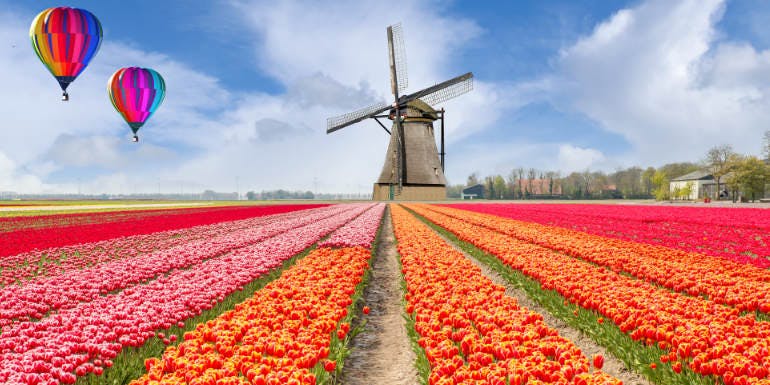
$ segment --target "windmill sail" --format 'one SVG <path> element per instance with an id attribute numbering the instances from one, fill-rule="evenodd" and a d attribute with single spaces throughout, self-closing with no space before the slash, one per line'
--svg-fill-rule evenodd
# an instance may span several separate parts
<path id="1" fill-rule="evenodd" d="M 465 74 L 425 89 L 404 97 L 400 104 L 404 104 L 416 99 L 420 99 L 430 105 L 435 105 L 463 94 L 467 93 L 473 89 L 473 74 L 469 72 Z"/>
<path id="2" fill-rule="evenodd" d="M 327 119 L 327 134 L 361 121 L 370 118 L 383 112 L 392 107 L 389 103 L 381 102 L 358 110 L 353 112 L 348 113 Z"/>
<path id="3" fill-rule="evenodd" d="M 388 52 L 391 65 L 396 70 L 391 73 L 391 84 L 392 90 L 396 89 L 399 93 L 404 91 L 408 86 L 408 81 L 406 55 L 403 34 L 403 30 L 400 23 L 388 27 L 389 31 L 389 52 Z M 395 79 L 392 75 L 395 71 Z M 393 90 L 394 96 L 396 94 Z"/>

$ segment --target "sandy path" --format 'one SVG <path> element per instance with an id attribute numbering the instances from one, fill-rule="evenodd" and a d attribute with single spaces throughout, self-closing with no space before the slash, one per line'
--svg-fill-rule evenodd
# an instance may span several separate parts
<path id="1" fill-rule="evenodd" d="M 365 302 L 372 310 L 366 317 L 367 323 L 364 331 L 356 336 L 351 342 L 352 351 L 343 368 L 342 384 L 367 384 L 410 385 L 418 383 L 416 371 L 414 367 L 415 356 L 411 348 L 406 329 L 402 306 L 401 275 L 389 207 L 385 213 L 384 230 L 378 244 L 378 251 L 372 263 L 371 280 L 364 293 Z"/>
<path id="2" fill-rule="evenodd" d="M 595 354 L 602 354 L 605 358 L 602 370 L 607 373 L 621 380 L 626 385 L 652 385 L 647 379 L 635 372 L 629 370 L 624 363 L 615 357 L 602 346 L 597 344 L 588 336 L 553 316 L 545 309 L 530 299 L 523 290 L 517 289 L 490 267 L 466 253 L 458 246 L 439 233 L 436 233 L 480 268 L 485 276 L 493 282 L 506 288 L 506 295 L 516 298 L 520 305 L 542 315 L 545 323 L 551 328 L 557 330 L 560 335 L 570 340 L 589 358 L 589 363 Z"/>
<path id="3" fill-rule="evenodd" d="M 28 206 L 16 207 L 10 206 L 0 207 L 0 212 L 33 211 L 57 211 L 80 210 L 118 209 L 131 208 L 145 208 L 162 207 L 191 206 L 200 206 L 207 205 L 209 203 L 191 202 L 189 203 L 163 203 L 141 204 L 120 204 L 98 205 L 62 205 L 40 206 Z"/>

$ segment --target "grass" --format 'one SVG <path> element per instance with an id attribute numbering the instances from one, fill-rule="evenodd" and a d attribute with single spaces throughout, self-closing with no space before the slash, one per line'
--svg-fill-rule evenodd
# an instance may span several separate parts
<path id="1" fill-rule="evenodd" d="M 680 374 L 675 373 L 669 364 L 660 363 L 660 356 L 668 353 L 654 345 L 650 346 L 633 340 L 628 334 L 624 333 L 612 322 L 599 322 L 600 315 L 568 302 L 564 297 L 554 290 L 543 290 L 539 282 L 506 265 L 494 255 L 487 253 L 470 243 L 461 240 L 452 233 L 430 221 L 407 207 L 407 210 L 474 258 L 488 266 L 503 277 L 512 286 L 525 292 L 529 298 L 547 310 L 550 314 L 584 333 L 624 363 L 626 367 L 642 375 L 655 384 L 668 385 L 710 385 L 716 383 L 713 376 L 705 377 L 693 372 L 685 364 Z M 650 369 L 650 363 L 656 363 L 657 369 Z"/>

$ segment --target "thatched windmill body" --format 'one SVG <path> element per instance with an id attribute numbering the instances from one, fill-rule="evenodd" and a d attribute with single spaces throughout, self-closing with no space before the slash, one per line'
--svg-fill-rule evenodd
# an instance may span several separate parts
<path id="1" fill-rule="evenodd" d="M 390 136 L 390 140 L 383 167 L 373 191 L 373 200 L 438 200 L 446 198 L 446 180 L 444 174 L 444 109 L 436 110 L 432 106 L 470 91 L 473 85 L 473 73 L 468 73 L 408 95 L 399 95 L 406 89 L 408 82 L 402 30 L 400 24 L 387 27 L 391 88 L 394 98 L 392 103 L 379 103 L 350 113 L 327 119 L 327 134 L 369 118 L 375 119 Z M 437 149 L 433 124 L 436 120 L 440 120 L 441 141 L 441 152 Z M 387 118 L 394 121 L 390 130 L 378 119 Z"/>

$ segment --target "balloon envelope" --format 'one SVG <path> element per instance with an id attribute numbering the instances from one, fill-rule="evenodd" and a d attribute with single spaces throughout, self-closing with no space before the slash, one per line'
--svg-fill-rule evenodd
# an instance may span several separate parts
<path id="1" fill-rule="evenodd" d="M 56 79 L 65 93 L 68 86 L 86 67 L 90 61 L 98 52 L 102 38 L 102 27 L 97 18 L 87 10 L 67 7 L 57 7 L 46 9 L 36 16 L 30 27 L 30 38 L 35 53 Z"/>
<path id="2" fill-rule="evenodd" d="M 157 71 L 147 68 L 129 67 L 120 69 L 113 74 L 108 82 L 108 91 L 110 99 L 114 107 L 123 117 L 135 134 L 139 129 L 156 110 L 162 102 L 165 96 L 165 81 Z"/>

